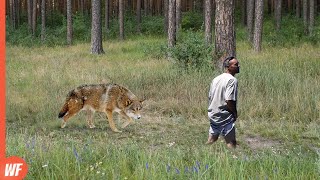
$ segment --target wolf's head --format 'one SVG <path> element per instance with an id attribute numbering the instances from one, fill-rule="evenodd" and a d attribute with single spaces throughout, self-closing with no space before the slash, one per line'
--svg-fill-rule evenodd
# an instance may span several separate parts
<path id="1" fill-rule="evenodd" d="M 140 112 L 143 107 L 143 101 L 145 100 L 131 100 L 126 103 L 125 113 L 130 117 L 136 120 L 138 120 L 142 117 L 141 116 Z"/>

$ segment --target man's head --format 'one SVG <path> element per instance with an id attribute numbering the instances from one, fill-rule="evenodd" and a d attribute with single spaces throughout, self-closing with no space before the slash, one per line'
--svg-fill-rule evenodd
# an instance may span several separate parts
<path id="1" fill-rule="evenodd" d="M 223 65 L 225 69 L 226 72 L 229 73 L 234 76 L 235 74 L 239 73 L 239 70 L 240 66 L 238 61 L 235 57 L 231 56 L 229 57 L 228 57 L 224 60 Z"/>

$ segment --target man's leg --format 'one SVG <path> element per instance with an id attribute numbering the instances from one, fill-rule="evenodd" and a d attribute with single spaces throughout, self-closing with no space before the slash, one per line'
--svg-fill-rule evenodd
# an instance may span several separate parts
<path id="1" fill-rule="evenodd" d="M 216 140 L 217 142 L 217 140 L 219 136 L 219 134 L 217 134 L 218 131 L 214 126 L 215 130 L 212 128 L 212 125 L 210 125 L 209 132 L 208 140 L 207 140 L 206 144 L 213 144 Z"/>
<path id="2" fill-rule="evenodd" d="M 220 135 L 214 135 L 210 133 L 209 132 L 209 136 L 207 141 L 206 144 L 213 144 L 216 140 L 217 142 L 217 140 L 219 136 Z"/>
<path id="3" fill-rule="evenodd" d="M 235 127 L 233 127 L 231 131 L 224 137 L 228 147 L 230 148 L 234 148 L 232 149 L 236 148 L 236 143 L 237 145 L 236 140 L 235 131 Z"/>

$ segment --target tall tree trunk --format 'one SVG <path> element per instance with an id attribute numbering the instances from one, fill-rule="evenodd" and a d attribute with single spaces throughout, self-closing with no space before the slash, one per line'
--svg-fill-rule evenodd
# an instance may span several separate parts
<path id="1" fill-rule="evenodd" d="M 236 43 L 235 26 L 234 17 L 235 5 L 235 1 L 233 0 L 228 1 L 222 0 L 216 0 L 215 24 L 215 58 L 217 58 L 217 61 L 215 63 L 218 68 L 221 68 L 223 59 L 228 56 L 236 56 Z"/>
<path id="2" fill-rule="evenodd" d="M 120 37 L 119 37 L 122 42 L 124 39 L 124 7 L 123 0 L 119 0 L 119 33 Z"/>
<path id="3" fill-rule="evenodd" d="M 281 27 L 281 18 L 282 14 L 281 16 L 282 4 L 282 0 L 276 0 L 275 3 L 276 1 L 275 10 L 275 18 L 276 30 L 279 31 Z"/>
<path id="4" fill-rule="evenodd" d="M 10 14 L 11 24 L 14 29 L 16 29 L 16 5 L 15 7 L 16 3 L 15 1 L 17 0 L 10 0 Z"/>
<path id="5" fill-rule="evenodd" d="M 253 0 L 247 0 L 247 26 L 248 36 L 248 40 L 251 42 L 253 42 L 253 35 L 254 19 L 254 13 L 255 1 Z"/>
<path id="6" fill-rule="evenodd" d="M 301 1 L 300 0 L 296 0 L 296 17 L 299 18 L 301 17 Z"/>
<path id="7" fill-rule="evenodd" d="M 153 0 L 150 0 L 149 3 L 149 5 L 150 15 L 154 15 L 153 2 Z"/>
<path id="8" fill-rule="evenodd" d="M 146 17 L 148 14 L 148 0 L 144 0 L 144 13 Z"/>
<path id="9" fill-rule="evenodd" d="M 136 9 L 137 13 L 137 32 L 140 33 L 141 33 L 141 0 L 137 0 L 137 11 Z"/>
<path id="10" fill-rule="evenodd" d="M 102 45 L 102 32 L 101 13 L 101 1 L 99 0 L 92 0 L 92 20 L 91 39 L 91 53 L 94 54 L 102 54 L 104 53 Z"/>
<path id="11" fill-rule="evenodd" d="M 80 11 L 83 16 L 84 14 L 84 0 L 80 0 Z"/>
<path id="12" fill-rule="evenodd" d="M 205 0 L 205 43 L 208 47 L 209 46 L 212 44 L 212 18 L 211 20 L 212 16 L 212 0 Z"/>
<path id="13" fill-rule="evenodd" d="M 67 0 L 67 44 L 70 45 L 72 44 L 73 29 L 72 20 L 72 0 Z"/>
<path id="14" fill-rule="evenodd" d="M 169 7 L 169 2 L 168 0 L 164 0 L 164 18 L 165 16 L 164 21 L 164 31 L 168 36 L 168 23 L 169 19 L 168 21 Z"/>
<path id="15" fill-rule="evenodd" d="M 168 17 L 168 47 L 171 48 L 175 46 L 176 42 L 176 0 L 169 0 Z M 170 59 L 170 54 L 169 57 Z"/>
<path id="16" fill-rule="evenodd" d="M 19 6 L 19 0 L 12 0 L 12 24 L 14 29 L 17 29 L 19 24 L 19 15 L 20 17 L 19 13 L 20 9 Z"/>
<path id="17" fill-rule="evenodd" d="M 46 24 L 46 0 L 42 0 L 41 3 L 41 17 L 42 21 L 41 26 L 41 41 L 44 42 L 45 40 Z"/>
<path id="18" fill-rule="evenodd" d="M 109 26 L 110 18 L 109 13 L 110 15 L 109 11 L 110 13 L 110 7 L 109 9 L 110 5 L 110 0 L 105 0 L 105 27 L 106 33 L 108 33 L 110 28 Z"/>
<path id="19" fill-rule="evenodd" d="M 303 17 L 304 27 L 304 31 L 307 36 L 308 32 L 308 0 L 302 0 L 303 2 Z"/>
<path id="20" fill-rule="evenodd" d="M 246 9 L 247 5 L 246 0 L 241 0 L 241 7 L 242 19 L 242 23 L 245 27 L 247 24 L 247 13 Z"/>
<path id="21" fill-rule="evenodd" d="M 255 12 L 254 35 L 253 40 L 254 38 L 253 43 L 254 49 L 256 52 L 260 52 L 261 50 L 262 35 L 263 25 L 263 0 L 258 0 L 256 1 Z"/>
<path id="22" fill-rule="evenodd" d="M 289 12 L 292 12 L 293 7 L 292 9 L 293 6 L 291 5 L 293 4 L 292 1 L 293 0 L 288 0 L 288 8 Z"/>
<path id="23" fill-rule="evenodd" d="M 182 19 L 181 14 L 181 0 L 176 0 L 176 32 L 177 34 L 181 26 L 181 17 Z"/>
<path id="24" fill-rule="evenodd" d="M 37 13 L 37 0 L 33 0 L 33 7 L 32 22 L 32 33 L 33 37 L 35 37 L 36 29 L 37 14 L 36 11 Z"/>
<path id="25" fill-rule="evenodd" d="M 315 4 L 314 0 L 309 0 L 309 36 L 312 36 L 313 34 L 315 19 Z"/>
<path id="26" fill-rule="evenodd" d="M 272 4 L 273 0 L 267 0 L 267 4 L 268 14 L 271 14 L 272 12 Z"/>

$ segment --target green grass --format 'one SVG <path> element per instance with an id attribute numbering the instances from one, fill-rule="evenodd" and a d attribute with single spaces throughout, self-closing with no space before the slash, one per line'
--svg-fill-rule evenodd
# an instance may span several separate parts
<path id="1" fill-rule="evenodd" d="M 123 42 L 110 41 L 104 43 L 105 55 L 90 55 L 90 44 L 79 44 L 69 47 L 36 47 L 8 46 L 6 50 L 6 88 L 7 156 L 13 155 L 23 157 L 29 165 L 29 172 L 26 179 L 267 179 L 316 179 L 320 174 L 319 133 L 320 109 L 320 64 L 319 47 L 307 43 L 288 48 L 266 46 L 261 54 L 254 53 L 246 42 L 237 42 L 237 54 L 241 67 L 241 72 L 237 77 L 239 81 L 239 120 L 237 124 L 237 135 L 240 145 L 236 151 L 228 150 L 222 140 L 211 146 L 204 145 L 207 137 L 208 123 L 206 114 L 208 89 L 212 78 L 219 73 L 207 67 L 196 71 L 183 71 L 170 62 L 162 58 L 159 46 L 166 43 L 166 39 L 147 37 L 142 39 L 130 39 Z M 60 122 L 57 116 L 68 92 L 79 85 L 103 82 L 114 82 L 126 86 L 138 96 L 146 98 L 143 119 L 129 126 L 120 133 L 113 133 L 110 129 L 104 114 L 96 113 L 95 118 L 96 130 L 86 127 L 85 114 L 81 113 L 70 120 L 65 129 L 59 129 Z M 123 121 L 117 120 L 118 128 Z"/>

